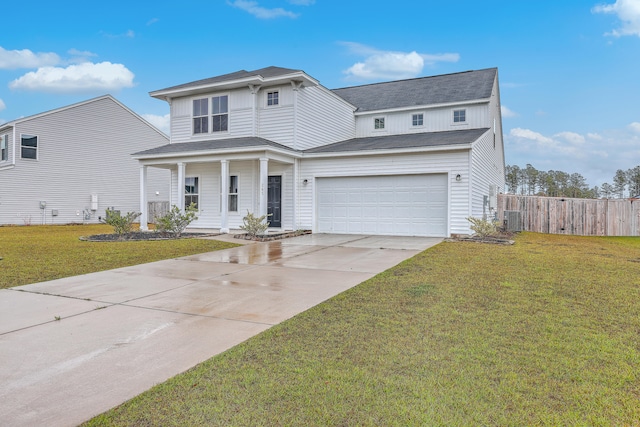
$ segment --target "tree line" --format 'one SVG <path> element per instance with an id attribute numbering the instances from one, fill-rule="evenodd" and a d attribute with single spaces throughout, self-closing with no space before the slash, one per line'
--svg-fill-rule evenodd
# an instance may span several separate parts
<path id="1" fill-rule="evenodd" d="M 582 198 L 619 198 L 632 197 L 640 195 L 640 165 L 625 171 L 621 169 L 616 171 L 611 183 L 605 182 L 600 186 L 589 187 L 584 177 L 578 173 L 570 173 L 555 170 L 543 171 L 538 170 L 529 163 L 524 168 L 514 165 L 507 165 L 505 171 L 506 191 L 511 194 L 534 195 L 557 197 Z"/>

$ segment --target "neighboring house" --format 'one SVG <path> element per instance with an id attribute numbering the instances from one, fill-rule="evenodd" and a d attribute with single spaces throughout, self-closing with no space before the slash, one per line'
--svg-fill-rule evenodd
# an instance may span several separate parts
<path id="1" fill-rule="evenodd" d="M 0 224 L 42 224 L 97 223 L 100 216 L 104 217 L 106 208 L 113 208 L 122 212 L 139 211 L 141 167 L 132 157 L 130 153 L 168 143 L 168 137 L 112 97 L 107 95 L 65 107 L 5 123 L 0 125 Z M 148 175 L 145 198 L 151 201 L 169 200 L 169 172 L 157 168 Z"/>
<path id="2" fill-rule="evenodd" d="M 271 228 L 277 230 L 311 229 L 315 232 L 394 235 L 445 236 L 470 233 L 468 217 L 492 216 L 496 195 L 504 188 L 504 158 L 497 68 L 328 90 L 304 71 L 273 67 L 250 72 L 241 71 L 151 92 L 151 96 L 170 104 L 171 144 L 135 153 L 134 157 L 149 171 L 159 168 L 171 170 L 171 203 L 183 208 L 192 202 L 197 203 L 199 218 L 192 226 L 206 228 L 237 229 L 248 212 L 260 215 L 268 213 Z M 141 188 L 149 186 L 142 173 Z M 143 197 L 140 205 L 143 210 L 148 203 Z"/>

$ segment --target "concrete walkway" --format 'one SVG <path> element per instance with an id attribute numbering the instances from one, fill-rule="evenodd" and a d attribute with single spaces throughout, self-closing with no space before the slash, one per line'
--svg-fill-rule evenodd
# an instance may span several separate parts
<path id="1" fill-rule="evenodd" d="M 157 384 L 361 282 L 438 243 L 443 239 L 317 234 L 266 243 L 251 244 L 231 249 L 0 290 L 0 426 L 69 426 L 76 425 L 129 399 Z"/>

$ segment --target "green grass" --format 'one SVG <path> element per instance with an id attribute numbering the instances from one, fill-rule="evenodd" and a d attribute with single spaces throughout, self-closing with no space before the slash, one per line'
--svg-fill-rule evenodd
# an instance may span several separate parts
<path id="1" fill-rule="evenodd" d="M 80 236 L 111 233 L 113 229 L 105 225 L 68 225 L 66 226 L 44 226 L 0 227 L 0 266 L 0 288 L 4 288 L 127 266 L 232 247 L 236 245 L 213 240 L 190 239 L 157 241 L 121 242 L 95 242 L 79 241 Z"/>
<path id="2" fill-rule="evenodd" d="M 639 425 L 640 414 L 640 239 L 557 236 L 523 233 L 512 247 L 465 242 L 443 243 L 310 310 L 299 315 L 91 420 L 87 425 L 172 426 L 218 425 L 223 426 L 438 426 L 496 425 L 505 426 L 540 425 Z"/>

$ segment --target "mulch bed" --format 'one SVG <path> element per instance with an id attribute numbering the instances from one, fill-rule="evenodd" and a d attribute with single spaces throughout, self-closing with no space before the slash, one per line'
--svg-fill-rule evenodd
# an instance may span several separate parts
<path id="1" fill-rule="evenodd" d="M 237 234 L 232 237 L 239 239 L 258 241 L 262 242 L 278 240 L 312 233 L 311 230 L 298 230 L 296 231 L 286 232 L 282 233 L 278 233 L 262 235 L 257 235 L 253 236 L 246 233 L 241 234 Z"/>
<path id="2" fill-rule="evenodd" d="M 465 236 L 453 237 L 445 240 L 454 242 L 457 241 L 465 241 L 481 243 L 498 244 L 507 245 L 511 245 L 515 244 L 515 241 L 511 239 L 515 233 L 506 232 L 502 232 L 496 235 L 484 237 L 476 236 Z"/>
<path id="3" fill-rule="evenodd" d="M 154 232 L 133 232 L 120 236 L 114 233 L 85 236 L 80 237 L 80 240 L 87 241 L 105 242 L 120 241 L 142 241 L 165 240 L 176 239 L 168 235 Z M 217 235 L 218 234 L 189 232 L 187 233 L 182 233 L 181 238 L 191 238 Z"/>

